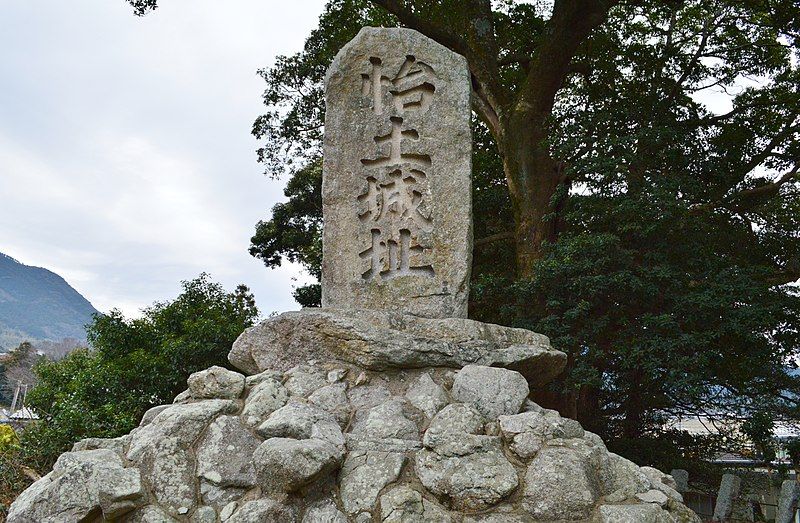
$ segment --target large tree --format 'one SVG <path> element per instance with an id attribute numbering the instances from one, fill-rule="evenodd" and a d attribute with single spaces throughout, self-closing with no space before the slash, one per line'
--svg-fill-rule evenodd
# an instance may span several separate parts
<path id="1" fill-rule="evenodd" d="M 250 251 L 272 267 L 286 257 L 319 270 L 319 158 L 324 116 L 323 81 L 325 70 L 337 51 L 364 25 L 412 26 L 467 57 L 473 80 L 475 229 L 477 234 L 471 317 L 531 328 L 550 334 L 556 347 L 569 352 L 569 372 L 541 398 L 604 434 L 630 441 L 660 427 L 664 417 L 702 412 L 747 418 L 766 410 L 781 416 L 791 416 L 799 383 L 786 370 L 799 353 L 800 301 L 794 283 L 800 276 L 800 166 L 800 74 L 797 67 L 800 32 L 800 6 L 789 0 L 594 1 L 560 0 L 551 3 L 475 0 L 452 1 L 330 0 L 303 50 L 263 70 L 267 111 L 254 125 L 254 133 L 264 141 L 258 155 L 271 175 L 290 171 L 289 200 L 259 226 Z M 133 2 L 144 10 L 156 2 Z"/>

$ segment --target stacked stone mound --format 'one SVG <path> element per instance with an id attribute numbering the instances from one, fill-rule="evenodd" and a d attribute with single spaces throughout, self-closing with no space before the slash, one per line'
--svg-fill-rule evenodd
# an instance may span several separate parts
<path id="1" fill-rule="evenodd" d="M 537 359 L 560 368 L 564 355 L 547 347 L 546 337 L 521 331 L 454 319 L 467 333 L 445 332 L 449 320 L 406 319 L 390 328 L 386 322 L 360 333 L 385 340 L 368 348 L 360 344 L 357 328 L 368 328 L 358 314 L 329 311 L 304 311 L 272 319 L 242 335 L 230 358 L 236 361 L 255 350 L 287 365 L 302 338 L 311 344 L 301 354 L 316 353 L 337 344 L 338 358 L 306 362 L 287 369 L 264 370 L 249 358 L 257 373 L 247 376 L 217 366 L 192 375 L 174 404 L 149 409 L 138 428 L 121 438 L 84 440 L 59 458 L 52 472 L 25 491 L 11 507 L 8 522 L 122 521 L 127 522 L 374 522 L 487 522 L 562 521 L 658 523 L 700 521 L 683 503 L 671 477 L 608 452 L 599 437 L 583 430 L 578 423 L 529 401 L 529 380 L 515 370 L 475 363 L 456 368 L 440 364 L 443 352 L 481 360 L 499 342 L 535 342 L 537 347 L 516 343 L 513 352 L 521 358 L 504 364 L 533 371 Z M 365 366 L 351 362 L 392 349 L 391 337 L 417 342 L 417 368 L 397 368 L 380 357 Z M 439 337 L 438 351 L 433 351 L 418 326 L 421 320 Z M 424 366 L 421 354 L 427 350 L 438 366 Z"/>

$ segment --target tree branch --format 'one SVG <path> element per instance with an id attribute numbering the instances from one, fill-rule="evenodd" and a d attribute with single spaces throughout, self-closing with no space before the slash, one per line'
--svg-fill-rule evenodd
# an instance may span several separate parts
<path id="1" fill-rule="evenodd" d="M 494 31 L 493 13 L 490 0 L 466 0 L 462 2 L 461 15 L 467 20 L 463 28 L 434 22 L 434 18 L 423 18 L 413 11 L 405 0 L 369 0 L 374 4 L 383 8 L 396 16 L 401 23 L 424 34 L 467 58 L 472 78 L 474 94 L 473 106 L 481 117 L 495 132 L 499 131 L 499 115 L 507 97 L 507 92 L 500 80 L 498 57 L 499 53 Z"/>
<path id="2" fill-rule="evenodd" d="M 691 214 L 700 214 L 718 208 L 724 208 L 736 212 L 745 212 L 754 208 L 767 199 L 778 195 L 781 187 L 785 184 L 793 181 L 800 180 L 798 173 L 800 170 L 800 164 L 796 164 L 792 170 L 784 174 L 776 181 L 752 188 L 742 190 L 726 197 L 719 201 L 702 204 L 693 206 L 690 210 Z"/>
<path id="3" fill-rule="evenodd" d="M 474 247 L 479 247 L 491 244 L 500 241 L 505 240 L 509 240 L 514 239 L 515 235 L 513 231 L 505 231 L 500 233 L 494 234 L 474 241 Z"/>
<path id="4" fill-rule="evenodd" d="M 578 48 L 595 28 L 601 25 L 610 9 L 619 0 L 555 0 L 552 18 L 548 21 L 547 37 L 542 40 L 531 63 L 527 76 L 519 92 L 516 107 L 545 117 L 551 112 L 557 91 L 561 88 L 566 77 L 570 72 L 571 62 Z"/>
<path id="5" fill-rule="evenodd" d="M 429 20 L 423 19 L 416 15 L 411 9 L 407 8 L 403 0 L 369 0 L 374 4 L 395 15 L 401 23 L 424 34 L 458 53 L 466 56 L 470 51 L 466 41 L 449 30 L 433 23 Z"/>

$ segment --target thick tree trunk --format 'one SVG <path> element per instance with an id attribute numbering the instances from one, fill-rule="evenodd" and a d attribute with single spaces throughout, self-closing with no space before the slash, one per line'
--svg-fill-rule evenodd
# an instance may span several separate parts
<path id="1" fill-rule="evenodd" d="M 556 239 L 558 231 L 558 220 L 546 219 L 553 211 L 553 198 L 562 179 L 557 162 L 553 159 L 544 143 L 545 132 L 542 125 L 537 125 L 533 122 L 541 119 L 523 115 L 517 115 L 507 122 L 500 149 L 504 164 L 504 168 L 515 217 L 515 237 L 517 272 L 520 278 L 529 278 L 533 276 L 536 262 L 541 258 L 544 243 Z"/>

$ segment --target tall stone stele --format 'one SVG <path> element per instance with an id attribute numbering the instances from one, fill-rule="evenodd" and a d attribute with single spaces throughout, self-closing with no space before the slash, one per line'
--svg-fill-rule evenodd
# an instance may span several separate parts
<path id="1" fill-rule="evenodd" d="M 338 53 L 326 75 L 326 109 L 323 180 L 323 209 L 324 219 L 322 295 L 323 307 L 339 309 L 371 309 L 400 311 L 431 318 L 466 317 L 472 253 L 470 82 L 466 59 L 412 29 L 365 28 Z"/>
<path id="2" fill-rule="evenodd" d="M 324 307 L 283 313 L 246 330 L 233 345 L 228 361 L 244 374 L 216 366 L 193 374 L 172 404 L 153 407 L 131 433 L 116 439 L 87 438 L 59 458 L 52 471 L 21 494 L 9 509 L 8 523 L 118 522 L 123 523 L 240 523 L 263 522 L 298 523 L 462 523 L 571 521 L 577 523 L 701 523 L 684 505 L 671 477 L 611 454 L 600 439 L 572 421 L 529 401 L 530 391 L 548 384 L 565 366 L 567 355 L 552 348 L 547 337 L 527 330 L 483 323 L 466 318 L 471 243 L 469 85 L 465 60 L 411 30 L 365 28 L 336 58 L 329 74 L 324 193 Z"/>

